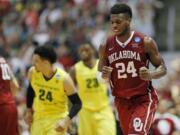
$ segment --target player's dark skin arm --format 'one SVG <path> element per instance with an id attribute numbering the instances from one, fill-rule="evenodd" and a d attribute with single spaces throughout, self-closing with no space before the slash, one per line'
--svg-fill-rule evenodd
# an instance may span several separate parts
<path id="1" fill-rule="evenodd" d="M 149 59 L 150 61 L 155 68 L 154 70 L 150 70 L 144 67 L 140 69 L 139 76 L 140 74 L 141 79 L 146 80 L 157 79 L 165 75 L 167 71 L 166 72 L 166 67 L 164 61 L 159 52 L 157 46 L 155 42 L 152 38 L 148 37 L 145 37 L 144 40 L 144 48 L 147 55 L 148 53 Z"/>
<path id="2" fill-rule="evenodd" d="M 99 60 L 98 67 L 98 71 L 102 73 L 102 78 L 104 79 L 108 79 L 113 69 L 111 68 L 113 67 L 109 67 L 107 60 L 106 51 L 106 44 L 102 44 L 101 46 L 100 44 L 99 53 Z"/>
<path id="3" fill-rule="evenodd" d="M 17 92 L 19 88 L 19 85 L 17 80 L 14 75 L 12 71 L 10 69 L 11 80 L 10 81 L 10 85 L 11 91 L 14 97 L 15 95 L 16 97 Z"/>

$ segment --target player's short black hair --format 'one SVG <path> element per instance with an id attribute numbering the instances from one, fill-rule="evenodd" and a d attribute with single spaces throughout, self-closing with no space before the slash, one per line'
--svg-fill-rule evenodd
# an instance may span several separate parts
<path id="1" fill-rule="evenodd" d="M 85 45 L 91 46 L 90 47 L 94 50 L 96 50 L 94 46 L 90 41 L 86 41 L 86 42 L 81 43 L 79 48 Z"/>
<path id="2" fill-rule="evenodd" d="M 111 7 L 110 12 L 112 14 L 118 14 L 122 13 L 128 15 L 129 18 L 132 18 L 132 9 L 130 8 L 131 7 L 126 4 L 122 3 L 118 3 L 116 4 L 115 5 Z"/>
<path id="3" fill-rule="evenodd" d="M 57 55 L 53 47 L 49 45 L 42 45 L 44 46 L 39 46 L 35 48 L 34 53 L 35 54 L 39 55 L 42 59 L 44 59 L 48 60 L 51 64 L 55 63 L 57 59 Z"/>

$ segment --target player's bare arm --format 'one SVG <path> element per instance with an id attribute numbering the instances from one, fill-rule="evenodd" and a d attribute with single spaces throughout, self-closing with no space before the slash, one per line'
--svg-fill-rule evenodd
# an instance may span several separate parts
<path id="1" fill-rule="evenodd" d="M 78 113 L 81 108 L 82 104 L 80 99 L 78 95 L 74 84 L 73 81 L 69 75 L 67 75 L 69 74 L 65 75 L 64 82 L 63 81 L 65 92 L 72 104 L 72 106 L 70 110 L 69 115 L 63 119 L 60 120 L 56 125 L 55 129 L 57 132 L 61 132 L 68 128 L 68 127 L 70 123 L 72 118 Z"/>
<path id="2" fill-rule="evenodd" d="M 106 44 L 102 44 L 101 46 L 100 44 L 99 53 L 99 59 L 98 68 L 99 74 L 103 74 L 101 75 L 103 79 L 108 79 L 113 69 L 112 68 L 108 66 L 106 52 Z"/>
<path id="3" fill-rule="evenodd" d="M 77 93 L 76 88 L 72 79 L 68 73 L 66 76 L 65 74 L 64 83 L 64 88 L 67 95 L 68 96 L 72 95 L 76 93 Z"/>
<path id="4" fill-rule="evenodd" d="M 12 91 L 13 96 L 15 96 L 19 88 L 19 86 L 18 82 L 13 73 L 11 69 L 10 74 L 11 78 L 10 83 L 11 93 Z"/>
<path id="5" fill-rule="evenodd" d="M 69 73 L 75 84 L 77 84 L 76 78 L 76 74 L 75 67 L 73 65 L 70 69 Z"/>
<path id="6" fill-rule="evenodd" d="M 166 67 L 164 61 L 159 52 L 157 46 L 155 42 L 152 38 L 148 37 L 145 37 L 144 42 L 145 52 L 148 54 L 149 58 L 150 61 L 155 68 L 154 70 L 150 70 L 145 67 L 142 67 L 140 70 L 140 74 L 139 72 L 141 79 L 146 80 L 157 79 L 165 75 L 166 73 Z"/>

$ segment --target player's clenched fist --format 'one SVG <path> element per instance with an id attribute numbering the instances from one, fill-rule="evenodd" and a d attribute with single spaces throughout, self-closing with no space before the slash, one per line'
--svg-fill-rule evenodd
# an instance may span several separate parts
<path id="1" fill-rule="evenodd" d="M 139 75 L 142 80 L 146 80 L 147 81 L 153 79 L 151 78 L 151 74 L 150 70 L 145 67 L 141 67 L 139 70 Z"/>
<path id="2" fill-rule="evenodd" d="M 65 118 L 60 120 L 56 125 L 55 129 L 57 132 L 61 132 L 65 131 L 68 127 L 71 121 L 69 117 L 68 116 L 66 117 Z"/>
<path id="3" fill-rule="evenodd" d="M 110 76 L 113 69 L 112 67 L 104 66 L 103 65 L 102 72 L 102 78 L 107 80 L 107 78 L 108 80 Z"/>
<path id="4" fill-rule="evenodd" d="M 33 113 L 31 109 L 27 109 L 25 113 L 24 119 L 26 123 L 30 126 L 33 120 Z"/>

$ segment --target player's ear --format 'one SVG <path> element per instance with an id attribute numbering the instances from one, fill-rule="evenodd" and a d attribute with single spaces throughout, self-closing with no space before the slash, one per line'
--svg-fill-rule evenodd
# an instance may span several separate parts
<path id="1" fill-rule="evenodd" d="M 45 65 L 50 64 L 51 64 L 51 62 L 47 60 L 44 60 Z"/>
<path id="2" fill-rule="evenodd" d="M 129 17 L 127 17 L 127 20 L 130 24 L 132 19 Z"/>
<path id="3" fill-rule="evenodd" d="M 130 27 L 131 23 L 131 18 L 128 17 L 126 23 L 127 21 L 127 23 Z"/>

